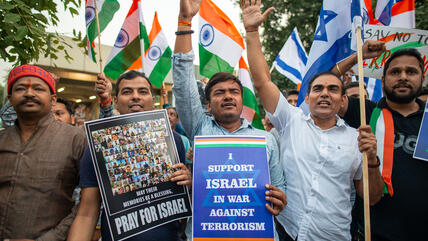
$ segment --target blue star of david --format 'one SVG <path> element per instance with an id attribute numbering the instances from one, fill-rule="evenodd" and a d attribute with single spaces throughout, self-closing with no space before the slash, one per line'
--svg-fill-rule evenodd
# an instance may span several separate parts
<path id="1" fill-rule="evenodd" d="M 230 207 L 242 208 L 243 206 L 248 207 L 261 206 L 265 206 L 258 197 L 253 188 L 247 188 L 243 195 L 250 195 L 254 200 L 249 203 L 232 203 L 226 202 L 226 198 L 224 203 L 216 203 L 210 202 L 211 197 L 220 195 L 217 189 L 211 189 L 204 200 L 202 206 L 207 207 L 219 207 L 224 210 Z M 251 174 L 254 181 L 256 180 L 261 170 L 254 170 L 252 171 L 248 171 L 244 173 L 242 172 L 221 172 L 211 173 L 207 171 L 203 171 L 203 174 L 206 179 L 211 179 L 210 175 L 217 175 L 213 178 L 219 179 L 222 178 L 224 174 L 239 174 L 239 178 L 246 178 L 245 174 L 249 175 Z M 232 159 L 228 159 L 224 165 L 232 165 L 237 164 L 233 158 Z M 227 217 L 229 221 L 233 222 L 239 217 Z"/>
<path id="2" fill-rule="evenodd" d="M 320 14 L 320 18 L 319 25 L 316 31 L 315 32 L 314 40 L 316 40 L 328 42 L 326 30 L 326 25 L 337 16 L 337 13 L 333 12 L 335 11 L 328 10 L 324 10 L 322 7 Z"/>

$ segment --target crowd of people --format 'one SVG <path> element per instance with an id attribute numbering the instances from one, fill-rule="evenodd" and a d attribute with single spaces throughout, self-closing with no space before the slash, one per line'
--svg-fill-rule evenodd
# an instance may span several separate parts
<path id="1" fill-rule="evenodd" d="M 355 82 L 350 83 L 348 73 L 356 63 L 356 53 L 326 72 L 319 73 L 310 80 L 305 99 L 309 114 L 297 107 L 298 90 L 281 91 L 272 81 L 260 41 L 259 28 L 273 9 L 261 13 L 260 0 L 241 0 L 242 18 L 245 27 L 249 69 L 256 89 L 266 113 L 264 120 L 265 131 L 254 128 L 249 122 L 241 117 L 243 106 L 243 87 L 239 79 L 232 74 L 221 72 L 214 74 L 209 80 L 195 81 L 191 22 L 199 10 L 200 0 L 180 0 L 177 35 L 172 59 L 175 103 L 176 107 L 169 107 L 165 88 L 162 93 L 180 162 L 174 165 L 162 138 L 166 134 L 165 123 L 146 121 L 113 128 L 102 129 L 92 134 L 96 151 L 103 155 L 114 195 L 119 195 L 161 182 L 170 181 L 192 188 L 192 168 L 193 156 L 191 140 L 198 135 L 249 135 L 266 137 L 270 182 L 266 186 L 266 208 L 275 218 L 275 240 L 364 240 L 362 152 L 367 154 L 370 202 L 371 206 L 371 241 L 426 240 L 428 236 L 424 221 L 428 215 L 427 198 L 428 162 L 412 157 L 426 103 L 427 89 L 423 89 L 425 65 L 420 53 L 414 49 L 403 49 L 393 53 L 383 67 L 382 85 L 384 96 L 378 103 L 370 101 L 365 92 L 366 125 L 360 125 L 359 96 Z M 42 68 L 32 65 L 22 65 L 10 71 L 7 84 L 8 102 L 1 111 L 3 123 L 8 126 L 0 132 L 0 240 L 76 240 L 111 240 L 105 212 L 101 206 L 100 188 L 95 172 L 86 137 L 82 129 L 74 126 L 73 112 L 69 103 L 56 97 L 55 78 Z M 99 74 L 94 88 L 100 100 L 100 118 L 113 116 L 113 110 L 117 110 L 120 115 L 155 110 L 153 87 L 147 76 L 137 71 L 128 71 L 117 78 L 114 92 L 112 84 L 103 74 Z M 127 240 L 192 240 L 191 221 L 180 220 L 164 224 L 132 237 Z M 363 48 L 363 58 L 377 57 L 385 51 L 385 43 L 367 40 Z M 101 225 L 98 235 L 96 228 L 99 218 Z M 81 193 L 73 200 L 73 192 Z"/>

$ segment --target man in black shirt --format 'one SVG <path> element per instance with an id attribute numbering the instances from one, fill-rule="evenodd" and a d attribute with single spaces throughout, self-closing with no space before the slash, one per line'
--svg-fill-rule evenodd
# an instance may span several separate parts
<path id="1" fill-rule="evenodd" d="M 366 121 L 371 124 L 373 130 L 376 134 L 378 141 L 378 156 L 381 160 L 381 171 L 385 184 L 384 195 L 379 203 L 371 207 L 371 218 L 372 240 L 410 240 L 415 241 L 428 239 L 428 230 L 426 226 L 426 217 L 428 217 L 428 207 L 427 203 L 428 197 L 428 162 L 413 158 L 413 154 L 424 110 L 424 103 L 417 98 L 422 88 L 422 84 L 425 79 L 424 74 L 424 63 L 419 52 L 414 49 L 402 49 L 393 53 L 386 63 L 383 71 L 382 84 L 385 96 L 377 103 L 366 100 Z M 340 114 L 351 127 L 360 127 L 360 121 L 359 100 L 354 98 L 348 98 Z M 358 198 L 355 209 L 358 214 L 353 216 L 359 221 L 359 227 L 363 227 L 362 200 Z"/>

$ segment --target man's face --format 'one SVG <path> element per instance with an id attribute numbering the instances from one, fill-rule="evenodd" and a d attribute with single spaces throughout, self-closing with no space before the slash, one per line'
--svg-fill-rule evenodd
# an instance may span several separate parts
<path id="1" fill-rule="evenodd" d="M 139 76 L 130 80 L 126 79 L 122 79 L 119 85 L 119 89 L 115 103 L 116 107 L 120 114 L 125 114 L 145 111 L 154 110 L 154 98 L 152 95 L 148 81 L 144 78 Z"/>
<path id="2" fill-rule="evenodd" d="M 297 105 L 298 95 L 288 95 L 287 98 L 288 103 L 292 105 L 292 106 L 296 106 Z"/>
<path id="3" fill-rule="evenodd" d="M 403 55 L 392 60 L 390 63 L 389 67 L 386 71 L 385 76 L 382 77 L 382 86 L 385 92 L 386 98 L 392 102 L 401 103 L 409 103 L 415 99 L 419 94 L 422 88 L 422 84 L 425 78 L 421 69 L 418 61 L 416 57 Z"/>
<path id="4" fill-rule="evenodd" d="M 207 105 L 208 109 L 213 115 L 215 119 L 221 123 L 233 123 L 240 120 L 240 116 L 243 108 L 242 103 L 242 95 L 240 87 L 234 80 L 228 80 L 215 84 L 212 88 L 210 94 L 210 100 Z"/>
<path id="5" fill-rule="evenodd" d="M 8 97 L 11 104 L 14 108 L 18 114 L 35 114 L 39 116 L 43 116 L 47 114 L 51 111 L 51 106 L 56 100 L 56 95 L 50 93 L 50 89 L 46 82 L 41 79 L 37 77 L 29 76 L 24 76 L 17 80 L 12 87 L 11 93 Z"/>
<path id="6" fill-rule="evenodd" d="M 174 109 L 170 108 L 168 109 L 167 110 L 168 116 L 170 124 L 172 129 L 175 130 L 176 127 L 179 122 L 178 116 L 176 111 Z"/>
<path id="7" fill-rule="evenodd" d="M 55 121 L 56 120 L 72 125 L 72 115 L 68 112 L 66 107 L 63 103 L 59 102 L 56 102 L 52 107 L 52 111 L 54 114 Z"/>
<path id="8" fill-rule="evenodd" d="M 354 87 L 346 89 L 346 95 L 349 97 L 359 98 L 360 94 L 359 93 L 359 87 Z M 367 99 L 368 99 L 368 95 L 366 89 L 365 91 L 364 98 Z"/>
<path id="9" fill-rule="evenodd" d="M 336 77 L 332 75 L 323 75 L 314 80 L 311 87 L 310 93 L 305 97 L 305 101 L 309 106 L 310 111 L 312 116 L 322 119 L 326 119 L 335 118 L 339 110 L 343 105 L 345 97 L 342 93 L 342 89 L 341 81 Z"/>

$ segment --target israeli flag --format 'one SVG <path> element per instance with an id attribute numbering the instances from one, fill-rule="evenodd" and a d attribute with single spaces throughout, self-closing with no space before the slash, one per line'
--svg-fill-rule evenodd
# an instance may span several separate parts
<path id="1" fill-rule="evenodd" d="M 275 60 L 273 64 L 277 71 L 291 80 L 296 84 L 302 83 L 302 74 L 305 70 L 306 65 L 308 58 L 307 54 L 303 46 L 298 33 L 297 28 L 294 28 L 290 36 L 285 43 Z"/>
<path id="2" fill-rule="evenodd" d="M 367 77 L 364 77 L 364 82 L 366 86 L 367 91 L 369 96 L 369 99 L 374 102 L 378 102 L 383 96 L 383 94 L 381 80 L 379 79 Z M 353 80 L 351 81 L 356 82 L 358 81 L 358 76 L 354 76 L 353 74 L 352 79 Z"/>
<path id="3" fill-rule="evenodd" d="M 307 93 L 309 80 L 318 73 L 332 69 L 335 65 L 337 63 L 348 57 L 355 52 L 351 47 L 352 45 L 352 29 L 356 27 L 353 24 L 353 20 L 358 19 L 358 15 L 361 15 L 361 0 L 343 0 L 339 5 L 336 0 L 324 0 L 321 10 L 314 38 L 309 55 L 305 73 L 303 79 L 301 88 L 299 93 L 298 106 L 302 104 Z M 308 114 L 308 109 L 303 106 L 300 107 Z M 363 21 L 358 20 L 360 24 Z"/>

